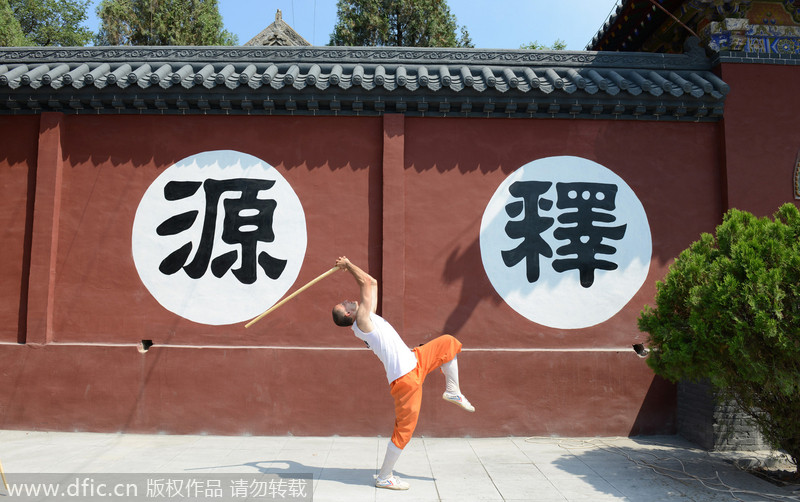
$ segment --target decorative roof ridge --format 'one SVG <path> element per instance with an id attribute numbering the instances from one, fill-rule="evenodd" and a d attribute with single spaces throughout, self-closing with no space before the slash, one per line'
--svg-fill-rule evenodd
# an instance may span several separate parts
<path id="1" fill-rule="evenodd" d="M 429 48 L 383 47 L 268 47 L 170 46 L 152 47 L 148 46 L 78 47 L 0 47 L 0 63 L 95 62 L 129 62 L 133 61 L 178 62 L 292 62 L 324 63 L 328 62 L 374 64 L 457 64 L 486 66 L 583 67 L 669 69 L 703 70 L 711 68 L 711 63 L 698 44 L 687 44 L 688 52 L 680 54 L 574 51 L 539 51 L 514 49 Z"/>
<path id="2" fill-rule="evenodd" d="M 311 44 L 282 19 L 282 14 L 280 9 L 278 9 L 275 17 L 275 21 L 269 25 L 255 36 L 243 45 L 245 46 L 302 46 L 311 46 Z M 277 42 L 285 42 L 283 43 L 270 43 L 274 41 Z"/>

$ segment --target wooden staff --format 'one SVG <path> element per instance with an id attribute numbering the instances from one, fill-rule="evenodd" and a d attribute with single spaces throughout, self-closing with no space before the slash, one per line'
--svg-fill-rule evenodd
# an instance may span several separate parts
<path id="1" fill-rule="evenodd" d="M 5 475 L 2 468 L 2 464 L 0 462 L 0 477 L 2 477 L 2 480 L 5 488 L 8 493 L 10 493 L 8 484 L 6 480 Z"/>
<path id="2" fill-rule="evenodd" d="M 247 323 L 245 327 L 246 329 L 296 296 L 316 283 L 340 269 L 336 266 L 312 280 L 261 314 Z"/>

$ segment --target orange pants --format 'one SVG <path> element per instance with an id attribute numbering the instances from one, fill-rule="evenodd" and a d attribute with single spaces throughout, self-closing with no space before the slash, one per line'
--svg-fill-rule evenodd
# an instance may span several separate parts
<path id="1" fill-rule="evenodd" d="M 444 335 L 413 349 L 417 359 L 417 365 L 413 370 L 392 382 L 390 386 L 390 392 L 394 399 L 396 420 L 391 440 L 398 448 L 403 449 L 410 441 L 418 421 L 422 396 L 422 385 L 426 376 L 435 369 L 454 358 L 460 352 L 462 345 L 457 339 L 450 335 Z"/>

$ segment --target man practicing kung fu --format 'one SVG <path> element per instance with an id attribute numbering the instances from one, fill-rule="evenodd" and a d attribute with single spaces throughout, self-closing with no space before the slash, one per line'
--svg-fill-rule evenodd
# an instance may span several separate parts
<path id="1" fill-rule="evenodd" d="M 349 272 L 354 278 L 360 289 L 360 301 L 344 301 L 334 306 L 332 311 L 334 323 L 339 326 L 351 327 L 357 337 L 365 342 L 384 365 L 395 407 L 395 425 L 381 469 L 376 478 L 376 487 L 397 490 L 407 490 L 410 485 L 393 475 L 394 466 L 403 450 L 411 439 L 418 420 L 422 396 L 422 385 L 426 376 L 435 369 L 440 367 L 446 378 L 446 388 L 442 398 L 472 413 L 475 409 L 461 392 L 459 386 L 457 356 L 463 344 L 450 335 L 443 335 L 413 349 L 409 349 L 397 332 L 386 320 L 376 314 L 378 299 L 378 281 L 344 257 L 336 259 L 336 266 Z"/>

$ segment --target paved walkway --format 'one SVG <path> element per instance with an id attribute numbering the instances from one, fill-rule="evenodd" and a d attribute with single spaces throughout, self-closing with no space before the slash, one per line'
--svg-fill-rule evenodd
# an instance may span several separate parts
<path id="1" fill-rule="evenodd" d="M 629 501 L 633 502 L 684 501 L 800 501 L 800 491 L 773 485 L 736 468 L 730 460 L 738 454 L 708 453 L 675 436 L 632 438 L 559 439 L 555 438 L 414 438 L 396 465 L 396 473 L 412 485 L 408 492 L 378 490 L 371 485 L 384 455 L 386 438 L 317 437 L 236 437 L 0 431 L 0 459 L 9 484 L 54 478 L 45 473 L 72 473 L 71 478 L 61 474 L 61 480 L 74 479 L 77 473 L 97 484 L 112 473 L 121 473 L 138 482 L 146 477 L 152 490 L 155 480 L 192 476 L 203 487 L 217 487 L 193 499 L 177 496 L 160 500 L 287 500 L 313 494 L 314 501 L 544 501 Z M 236 490 L 234 480 L 257 477 L 274 481 L 269 490 L 247 493 L 243 484 Z M 26 500 L 11 495 L 0 486 L 0 500 Z M 129 499 L 108 496 L 104 500 L 110 502 Z M 38 500 L 69 500 L 64 497 Z M 303 482 L 303 473 L 312 475 Z"/>

